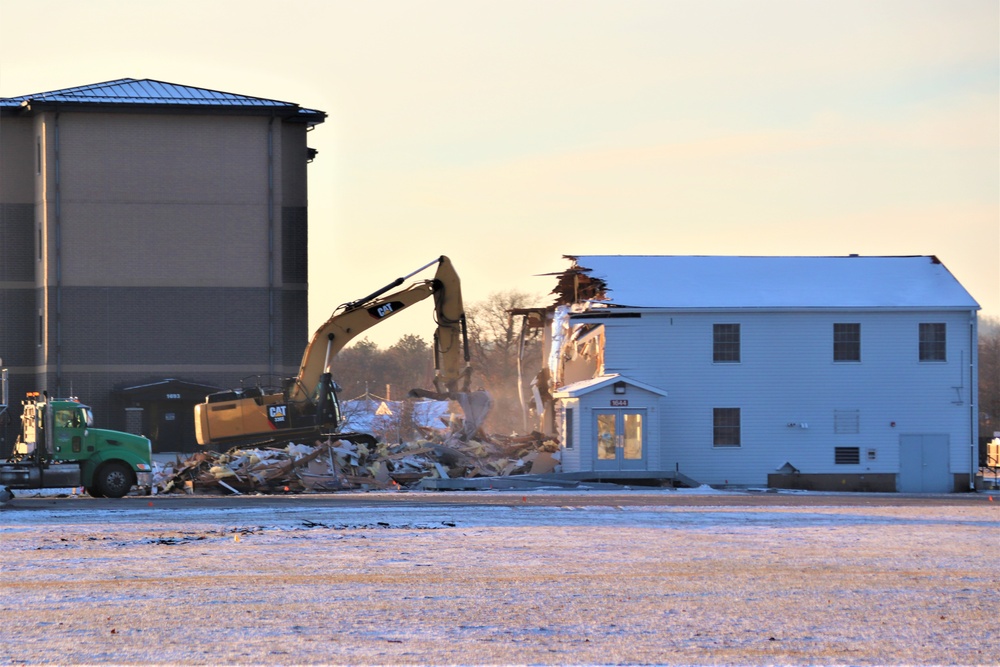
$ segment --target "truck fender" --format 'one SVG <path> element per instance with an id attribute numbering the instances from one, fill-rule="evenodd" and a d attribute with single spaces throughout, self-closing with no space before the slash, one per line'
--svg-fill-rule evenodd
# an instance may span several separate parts
<path id="1" fill-rule="evenodd" d="M 119 461 L 125 463 L 136 475 L 139 480 L 142 473 L 151 474 L 152 470 L 150 464 L 130 451 L 124 450 L 110 451 L 97 452 L 85 461 L 82 467 L 82 478 L 85 486 L 90 486 L 95 474 L 104 463 L 112 461 Z"/>

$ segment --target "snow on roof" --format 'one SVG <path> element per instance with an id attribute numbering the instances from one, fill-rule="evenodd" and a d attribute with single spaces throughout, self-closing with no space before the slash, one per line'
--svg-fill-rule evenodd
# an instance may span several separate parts
<path id="1" fill-rule="evenodd" d="M 553 394 L 555 398 L 574 398 L 594 391 L 615 382 L 620 381 L 638 388 L 666 397 L 668 393 L 660 388 L 614 373 L 572 383 L 561 387 Z"/>
<path id="2" fill-rule="evenodd" d="M 909 308 L 979 309 L 979 305 L 935 256 L 862 257 L 853 255 L 846 257 L 676 256 L 575 255 L 566 257 L 576 262 L 574 268 L 605 283 L 607 302 L 617 306 L 653 308 Z"/>

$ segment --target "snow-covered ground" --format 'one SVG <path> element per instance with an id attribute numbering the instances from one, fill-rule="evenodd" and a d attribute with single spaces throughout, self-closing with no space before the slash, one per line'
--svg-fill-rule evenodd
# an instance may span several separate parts
<path id="1" fill-rule="evenodd" d="M 912 504 L 887 501 L 863 505 L 828 504 L 764 503 L 737 506 L 663 503 L 677 491 L 636 492 L 637 504 L 605 505 L 600 492 L 539 492 L 556 499 L 554 505 L 473 505 L 454 493 L 455 503 L 394 502 L 381 504 L 376 493 L 364 505 L 161 509 L 138 500 L 118 508 L 90 512 L 75 508 L 1 510 L 3 635 L 0 664 L 753 664 L 881 665 L 1000 664 L 1000 504 L 977 494 L 953 502 Z M 679 493 L 695 497 L 723 493 L 705 489 Z"/>

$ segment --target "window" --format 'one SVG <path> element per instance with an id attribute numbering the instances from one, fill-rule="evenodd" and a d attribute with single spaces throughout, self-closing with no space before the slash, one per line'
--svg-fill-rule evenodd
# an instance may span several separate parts
<path id="1" fill-rule="evenodd" d="M 860 349 L 861 345 L 860 323 L 835 323 L 833 326 L 833 360 L 836 362 L 842 362 L 861 361 Z"/>
<path id="2" fill-rule="evenodd" d="M 946 361 L 946 327 L 945 323 L 919 323 L 919 359 L 921 362 L 926 361 Z"/>
<path id="3" fill-rule="evenodd" d="M 713 408 L 713 446 L 720 447 L 741 447 L 741 408 Z"/>
<path id="4" fill-rule="evenodd" d="M 565 424 L 564 445 L 566 449 L 572 449 L 574 446 L 574 440 L 573 436 L 574 428 L 574 410 L 568 407 L 565 411 Z"/>
<path id="5" fill-rule="evenodd" d="M 860 464 L 860 447 L 835 447 L 834 453 L 835 457 L 835 464 L 841 465 Z"/>
<path id="6" fill-rule="evenodd" d="M 740 324 L 713 324 L 713 363 L 736 363 L 740 362 Z"/>

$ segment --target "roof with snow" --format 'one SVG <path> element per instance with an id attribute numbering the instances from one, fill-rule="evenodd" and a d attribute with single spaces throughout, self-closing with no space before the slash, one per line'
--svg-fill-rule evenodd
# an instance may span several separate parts
<path id="1" fill-rule="evenodd" d="M 575 398 L 608 386 L 619 381 L 629 385 L 663 396 L 668 396 L 667 392 L 654 386 L 617 374 L 609 374 L 561 386 L 552 394 L 556 398 Z"/>
<path id="2" fill-rule="evenodd" d="M 323 111 L 305 109 L 294 103 L 236 94 L 148 79 L 123 78 L 116 80 L 64 89 L 0 99 L 0 111 L 27 113 L 36 108 L 69 107 L 133 107 L 209 110 L 222 110 L 273 114 L 313 123 L 323 122 L 326 115 Z"/>
<path id="3" fill-rule="evenodd" d="M 761 308 L 818 308 L 979 309 L 979 305 L 939 260 L 933 256 L 863 257 L 853 255 L 846 257 L 679 256 L 565 256 L 575 264 L 563 274 L 557 291 L 565 303 L 593 298 L 620 307 L 706 309 Z"/>

